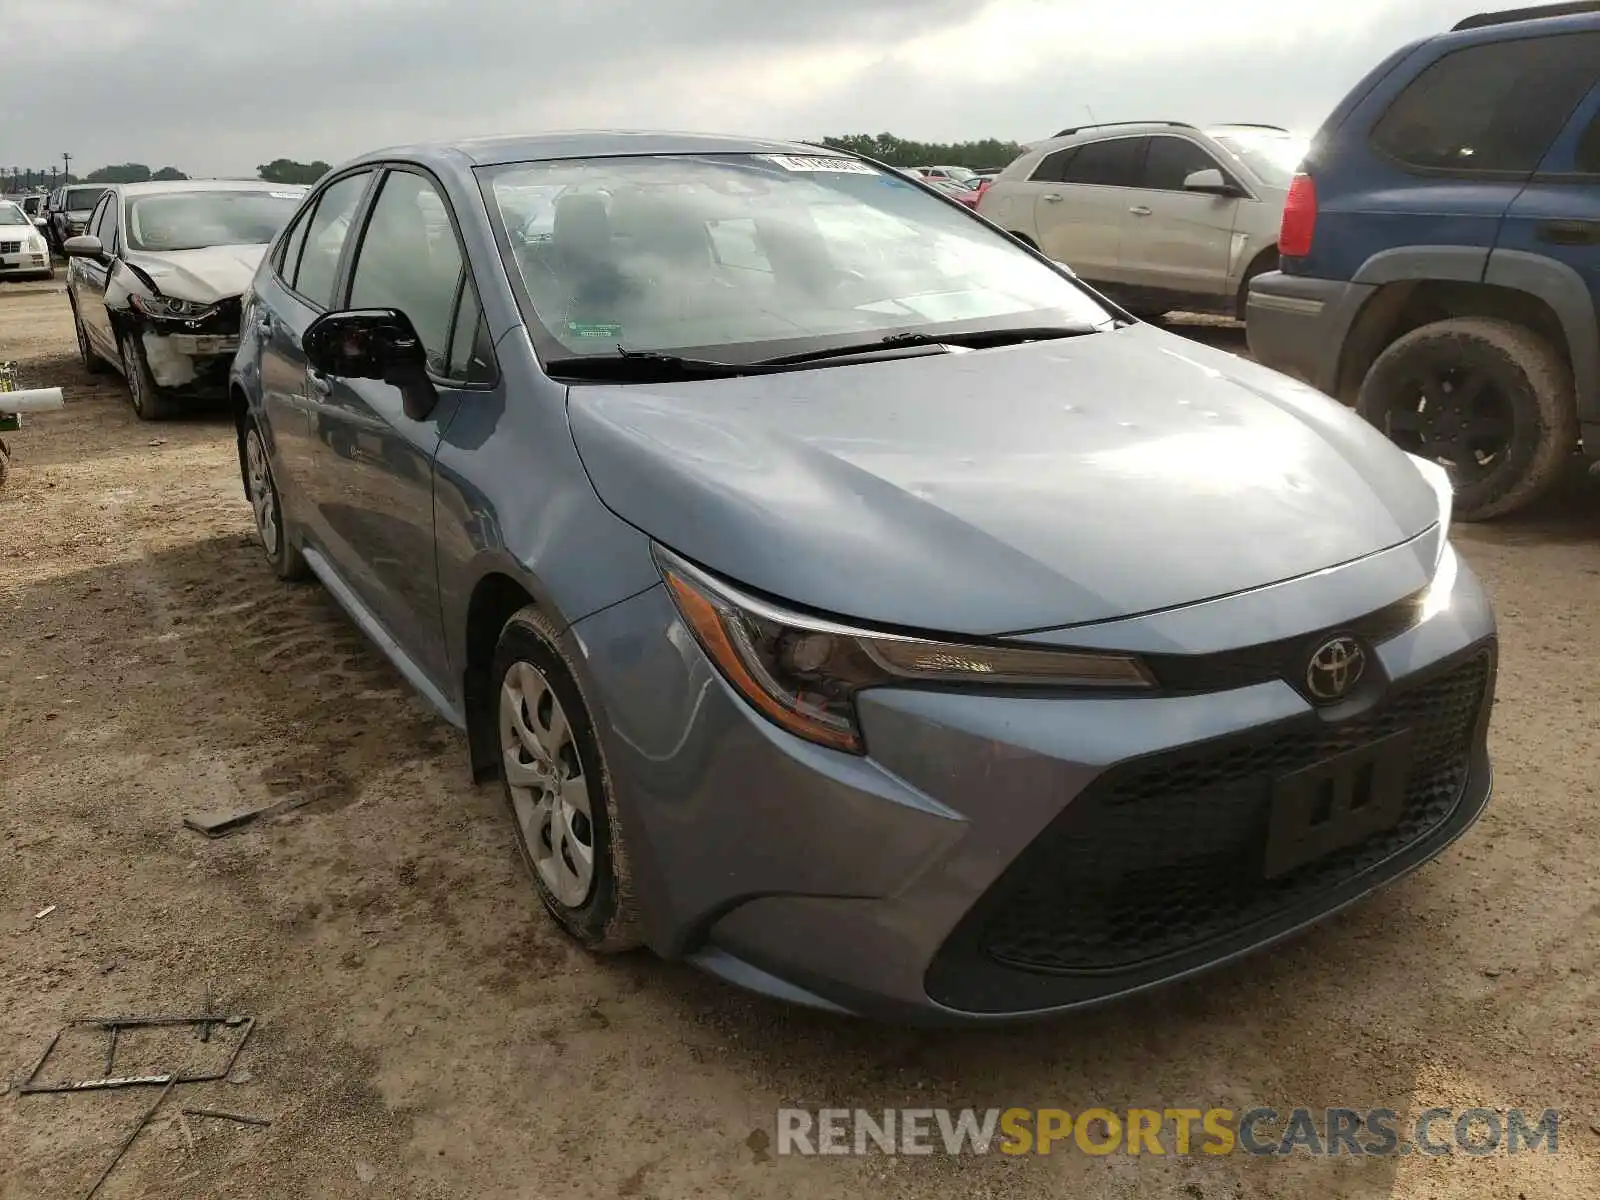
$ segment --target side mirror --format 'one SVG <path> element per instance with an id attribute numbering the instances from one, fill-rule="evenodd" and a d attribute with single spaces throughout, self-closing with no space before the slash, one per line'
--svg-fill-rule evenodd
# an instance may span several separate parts
<path id="1" fill-rule="evenodd" d="M 63 253 L 69 257 L 82 257 L 102 260 L 105 256 L 105 251 L 100 239 L 96 235 L 84 234 L 68 238 L 62 245 Z"/>
<path id="2" fill-rule="evenodd" d="M 409 318 L 397 309 L 366 309 L 327 313 L 310 323 L 301 341 L 308 361 L 313 368 L 327 376 L 381 381 L 400 389 L 407 418 L 423 421 L 437 405 L 438 396 L 427 370 L 426 352 Z"/>
<path id="3" fill-rule="evenodd" d="M 1232 189 L 1219 169 L 1209 168 L 1192 173 L 1185 178 L 1183 184 L 1184 190 L 1219 195 L 1227 195 L 1232 193 Z"/>
<path id="4" fill-rule="evenodd" d="M 33 223 L 37 228 L 48 228 L 48 219 L 41 215 L 37 215 L 32 218 Z"/>

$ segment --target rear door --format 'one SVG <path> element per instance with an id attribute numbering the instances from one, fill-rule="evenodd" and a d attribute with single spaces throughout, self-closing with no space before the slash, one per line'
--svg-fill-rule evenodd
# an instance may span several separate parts
<path id="1" fill-rule="evenodd" d="M 1594 304 L 1600 310 L 1600 86 L 1596 86 L 1545 157 L 1531 181 L 1510 208 L 1496 248 L 1538 254 L 1567 265 L 1584 279 Z"/>
<path id="2" fill-rule="evenodd" d="M 273 271 L 263 282 L 249 319 L 256 323 L 248 335 L 259 347 L 259 376 L 267 439 L 285 517 L 315 545 L 327 540 L 319 522 L 318 479 L 315 473 L 315 415 L 308 396 L 308 372 L 301 338 L 311 322 L 331 307 L 350 231 L 363 200 L 377 175 L 370 167 L 331 181 L 300 214 L 274 250 Z"/>
<path id="3" fill-rule="evenodd" d="M 1046 184 L 1037 195 L 1034 224 L 1038 231 L 1040 248 L 1051 258 L 1068 264 L 1079 276 L 1092 283 L 1122 283 L 1125 278 L 1119 255 L 1121 238 L 1134 204 L 1148 138 L 1141 136 L 1111 138 L 1081 144 L 1059 162 L 1059 182 Z"/>
<path id="4" fill-rule="evenodd" d="M 1198 171 L 1219 170 L 1225 182 L 1238 185 L 1237 177 L 1203 146 L 1180 135 L 1153 135 L 1149 140 L 1140 181 L 1140 193 L 1132 197 L 1127 211 L 1132 219 L 1125 225 L 1120 244 L 1120 267 L 1125 285 L 1151 293 L 1154 298 L 1192 299 L 1209 309 L 1228 298 L 1232 235 L 1240 202 L 1239 197 L 1185 191 L 1184 180 Z"/>

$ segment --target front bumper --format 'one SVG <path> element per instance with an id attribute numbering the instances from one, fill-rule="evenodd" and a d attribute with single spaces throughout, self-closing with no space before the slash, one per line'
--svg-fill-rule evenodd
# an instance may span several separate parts
<path id="1" fill-rule="evenodd" d="M 1358 312 L 1376 288 L 1370 285 L 1291 275 L 1276 270 L 1256 277 L 1252 282 L 1246 306 L 1247 338 L 1251 355 L 1262 364 L 1296 378 L 1329 395 L 1338 398 L 1340 359 L 1347 335 Z"/>
<path id="2" fill-rule="evenodd" d="M 1372 646 L 1383 684 L 1352 711 L 1315 710 L 1282 679 L 1214 692 L 1121 699 L 880 689 L 858 701 L 870 756 L 861 759 L 800 742 L 753 714 L 706 661 L 660 587 L 585 619 L 568 636 L 607 721 L 600 722 L 649 943 L 751 989 L 837 1011 L 916 1022 L 987 1022 L 1050 1015 L 1145 989 L 1228 961 L 1287 936 L 1431 859 L 1475 821 L 1490 794 L 1486 735 L 1495 671 L 1492 611 L 1464 563 L 1427 619 Z M 1396 826 L 1269 884 L 1258 877 L 1268 789 L 1272 777 L 1402 725 L 1414 729 L 1416 753 L 1405 811 Z"/>
<path id="3" fill-rule="evenodd" d="M 48 249 L 30 250 L 18 243 L 16 250 L 4 249 L 8 242 L 0 242 L 0 276 L 27 275 L 41 274 L 51 270 L 51 261 Z"/>

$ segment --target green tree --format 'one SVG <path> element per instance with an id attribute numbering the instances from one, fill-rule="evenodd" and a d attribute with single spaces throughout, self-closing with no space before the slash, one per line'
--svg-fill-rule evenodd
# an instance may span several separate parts
<path id="1" fill-rule="evenodd" d="M 321 161 L 303 163 L 285 158 L 281 158 L 258 167 L 258 175 L 264 181 L 292 184 L 310 184 L 315 182 L 330 170 L 329 164 Z"/>
<path id="2" fill-rule="evenodd" d="M 136 183 L 149 181 L 151 177 L 150 167 L 141 163 L 126 163 L 106 166 L 87 174 L 84 182 L 93 183 Z"/>
<path id="3" fill-rule="evenodd" d="M 155 172 L 150 178 L 154 181 L 173 181 L 186 180 L 190 178 L 186 173 L 174 167 L 166 166 Z"/>
<path id="4" fill-rule="evenodd" d="M 940 165 L 963 166 L 975 170 L 1005 167 L 1023 152 L 1019 143 L 993 138 L 955 143 L 934 143 L 913 141 L 885 132 L 876 135 L 852 134 L 824 137 L 821 144 L 863 155 L 897 167 Z"/>

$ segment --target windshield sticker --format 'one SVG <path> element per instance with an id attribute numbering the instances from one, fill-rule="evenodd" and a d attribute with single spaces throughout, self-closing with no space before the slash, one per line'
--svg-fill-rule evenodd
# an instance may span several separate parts
<path id="1" fill-rule="evenodd" d="M 567 325 L 567 332 L 574 337 L 583 338 L 602 338 L 614 341 L 622 336 L 622 326 L 616 323 L 598 322 L 584 322 L 568 320 Z"/>
<path id="2" fill-rule="evenodd" d="M 270 197 L 275 199 L 290 200 L 301 199 L 305 192 L 296 192 L 274 191 L 269 193 Z"/>
<path id="3" fill-rule="evenodd" d="M 877 175 L 877 171 L 868 165 L 853 159 L 838 157 L 780 155 L 764 155 L 767 160 L 792 172 L 848 173 L 854 174 Z"/>

